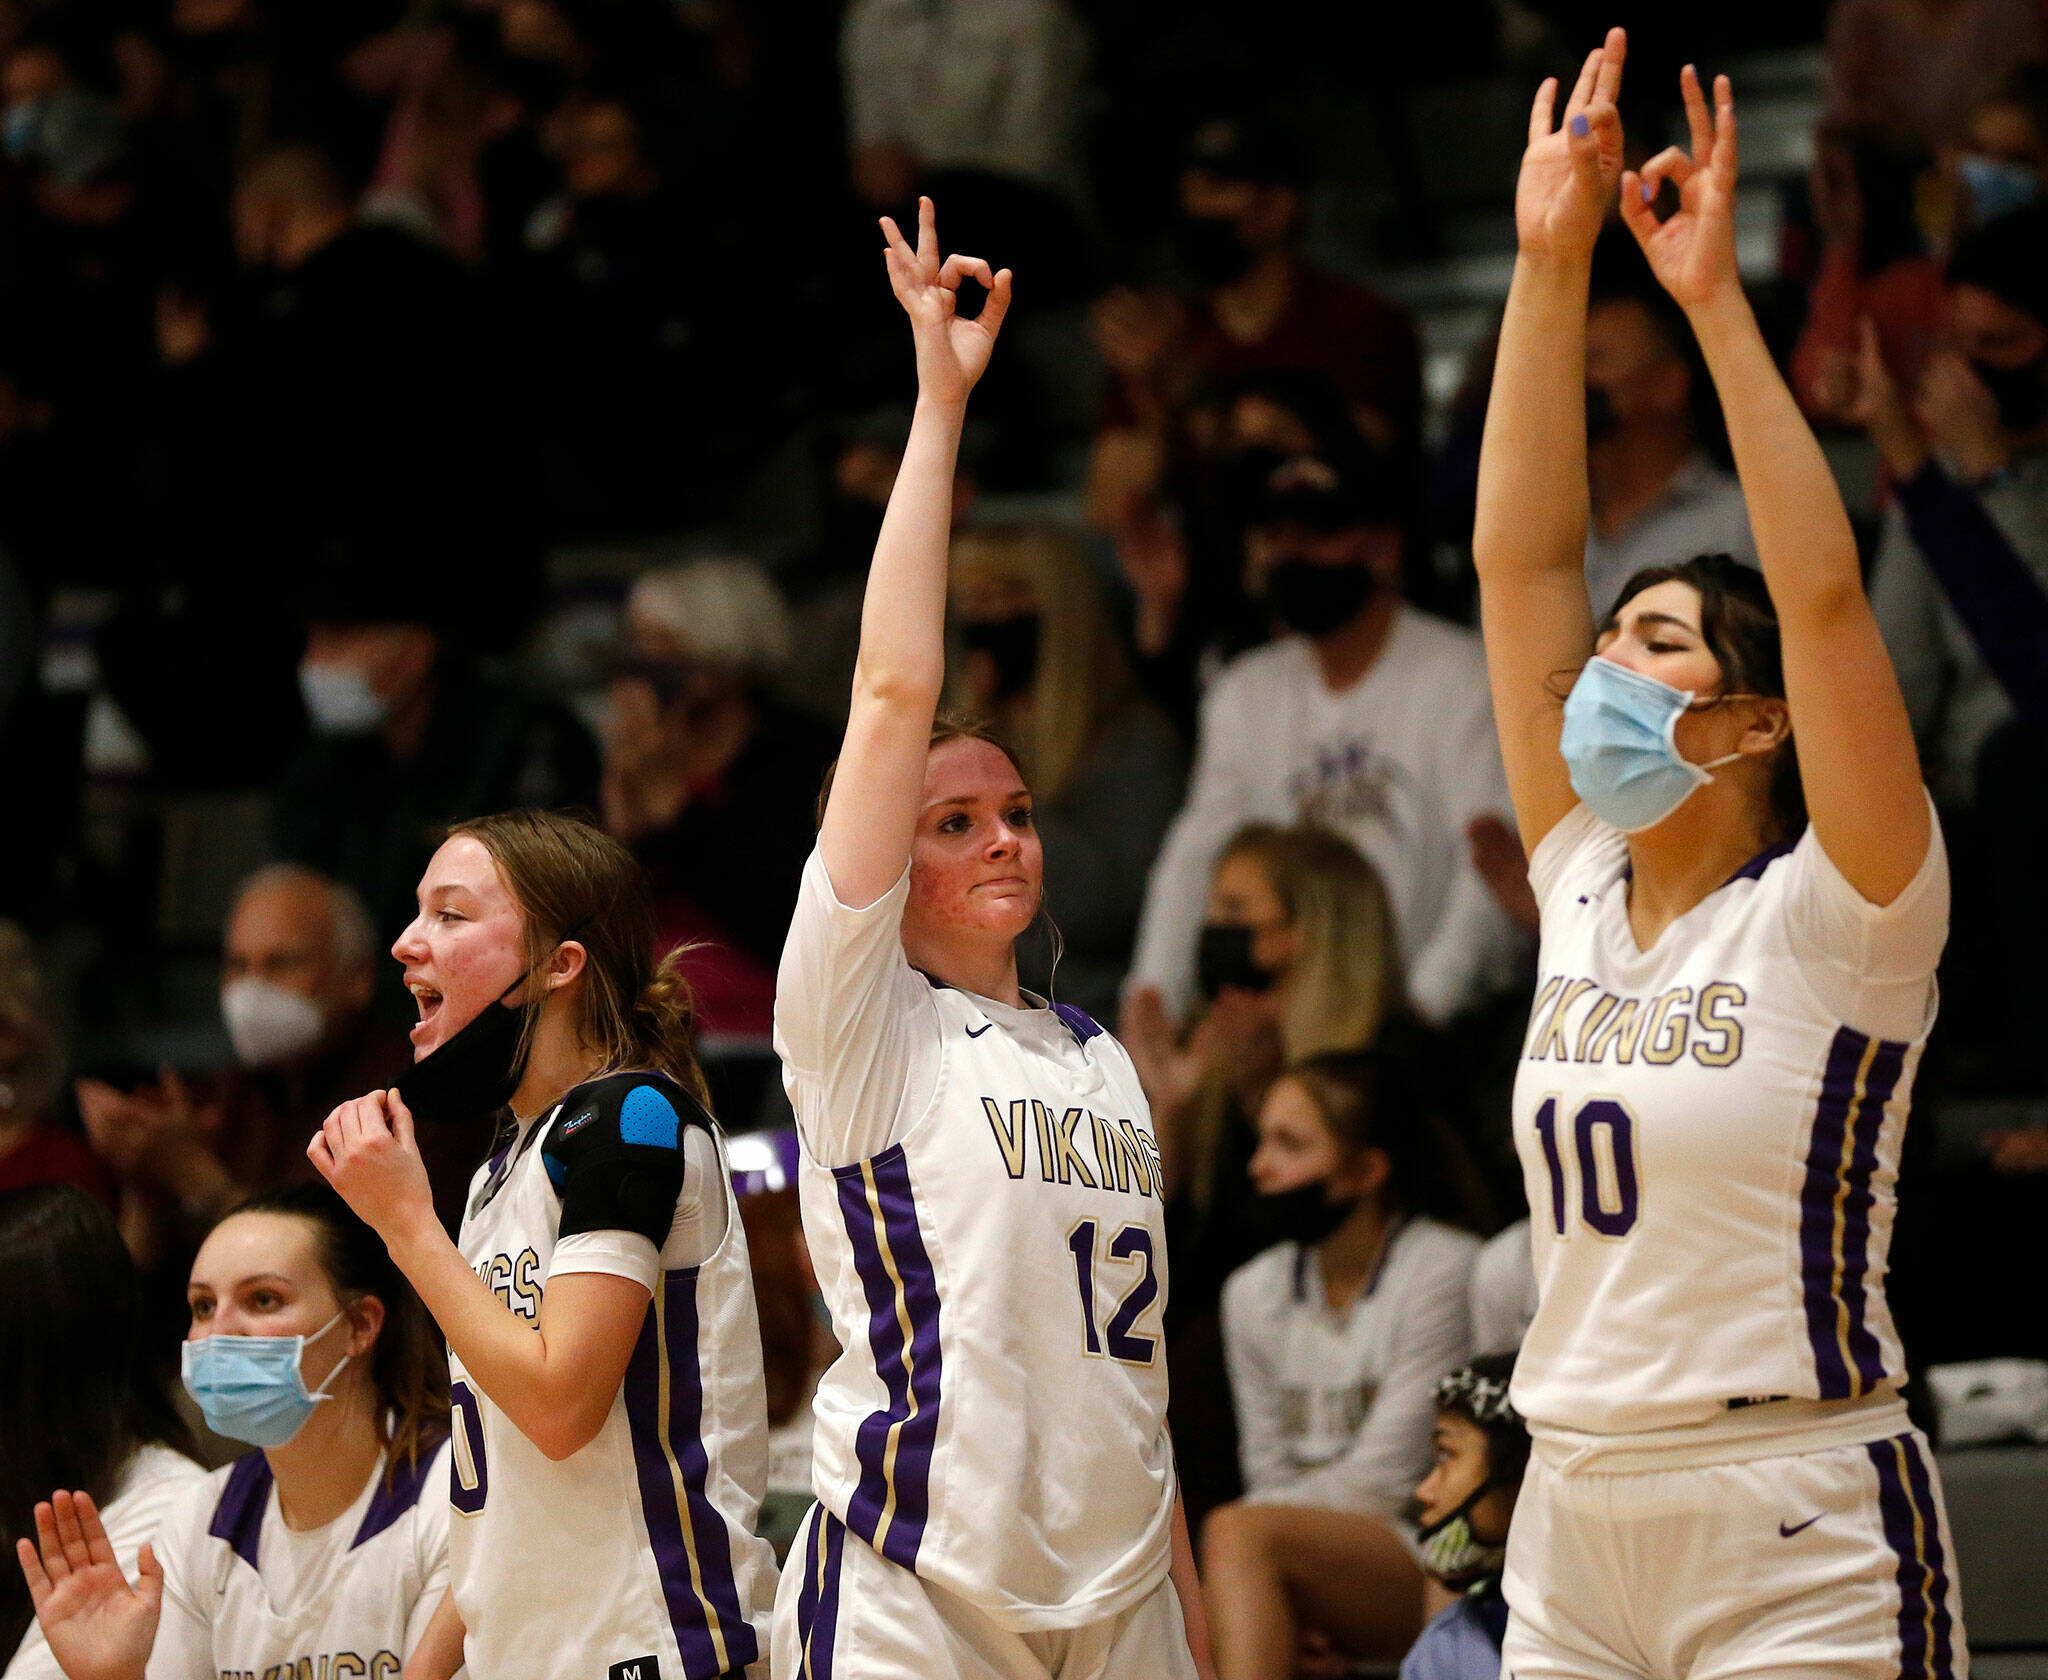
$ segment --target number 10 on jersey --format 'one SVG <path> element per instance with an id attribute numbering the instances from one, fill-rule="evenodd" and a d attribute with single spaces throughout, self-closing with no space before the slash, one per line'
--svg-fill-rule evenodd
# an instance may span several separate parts
<path id="1" fill-rule="evenodd" d="M 1636 1224 L 1640 1209 L 1640 1188 L 1635 1146 L 1636 1124 L 1630 1109 L 1616 1098 L 1595 1097 L 1582 1104 L 1571 1122 L 1571 1153 L 1577 1169 L 1579 1220 L 1596 1234 L 1613 1240 L 1625 1237 Z M 1533 1118 L 1549 1181 L 1549 1207 L 1555 1236 L 1569 1237 L 1567 1166 L 1559 1140 L 1558 1098 L 1546 1095 Z"/>

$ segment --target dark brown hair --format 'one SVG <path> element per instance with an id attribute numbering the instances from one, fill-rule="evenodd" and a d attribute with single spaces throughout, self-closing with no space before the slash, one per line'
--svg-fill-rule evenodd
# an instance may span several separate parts
<path id="1" fill-rule="evenodd" d="M 0 1193 L 0 1408 L 0 1543 L 7 1567 L 0 1574 L 0 1651 L 12 1653 L 33 1618 L 30 1596 L 14 1557 L 14 1541 L 34 1537 L 33 1506 L 59 1488 L 89 1492 L 102 1506 L 114 1496 L 122 1471 L 137 1448 L 153 1441 L 190 1453 L 189 1435 L 146 1366 L 142 1288 L 112 1215 L 98 1199 L 72 1186 L 45 1184 Z"/>
<path id="2" fill-rule="evenodd" d="M 524 915 L 525 969 L 531 974 L 562 943 L 573 938 L 587 953 L 576 995 L 580 1013 L 576 1024 L 581 1040 L 602 1052 L 607 1069 L 651 1067 L 672 1079 L 708 1108 L 710 1095 L 695 1050 L 695 1008 L 675 950 L 656 961 L 657 921 L 644 872 L 627 849 L 589 822 L 568 813 L 518 809 L 455 824 L 447 835 L 473 837 L 488 850 Z M 521 1054 L 530 1049 L 545 994 L 537 987 L 525 1006 Z"/>
<path id="3" fill-rule="evenodd" d="M 376 1398 L 375 1423 L 379 1444 L 388 1449 L 387 1482 L 394 1477 L 401 1461 L 414 1464 L 446 1434 L 449 1414 L 449 1375 L 443 1343 L 436 1326 L 376 1233 L 324 1182 L 306 1182 L 257 1193 L 224 1217 L 260 1213 L 303 1220 L 316 1230 L 318 1261 L 344 1307 L 373 1296 L 384 1306 L 384 1322 L 370 1351 L 369 1368 Z"/>
<path id="4" fill-rule="evenodd" d="M 1341 1149 L 1350 1155 L 1375 1147 L 1387 1155 L 1391 1169 L 1381 1194 L 1384 1204 L 1405 1213 L 1422 1214 L 1478 1232 L 1492 1229 L 1488 1197 L 1464 1143 L 1427 1098 L 1415 1059 L 1407 1054 L 1372 1051 L 1346 1051 L 1316 1055 L 1293 1064 L 1280 1076 L 1302 1087 Z"/>
<path id="5" fill-rule="evenodd" d="M 928 743 L 928 752 L 955 740 L 972 740 L 985 742 L 995 747 L 1006 756 L 1024 784 L 1028 788 L 1018 752 L 994 725 L 965 712 L 942 708 L 935 716 Z M 826 768 L 814 810 L 814 822 L 821 828 L 839 766 L 837 757 Z"/>
<path id="6" fill-rule="evenodd" d="M 1721 671 L 1723 693 L 1786 697 L 1778 616 L 1760 572 L 1724 553 L 1699 555 L 1683 562 L 1640 569 L 1627 580 L 1601 625 L 1602 632 L 1614 627 L 1624 606 L 1638 594 L 1661 583 L 1675 581 L 1692 586 L 1701 596 L 1701 634 Z M 1772 839 L 1794 841 L 1808 824 L 1794 741 L 1789 734 L 1776 753 L 1770 789 Z"/>

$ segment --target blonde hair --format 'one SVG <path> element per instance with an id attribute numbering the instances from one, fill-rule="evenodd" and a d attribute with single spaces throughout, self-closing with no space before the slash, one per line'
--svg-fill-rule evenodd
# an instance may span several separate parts
<path id="1" fill-rule="evenodd" d="M 587 821 L 558 812 L 518 809 L 452 825 L 447 837 L 473 837 L 488 850 L 524 915 L 524 963 L 528 973 L 544 963 L 559 944 L 572 939 L 585 947 L 586 961 L 576 993 L 578 1038 L 602 1054 L 606 1069 L 652 1068 L 669 1076 L 708 1108 L 709 1092 L 694 1048 L 695 1010 L 674 949 L 656 962 L 656 916 L 644 873 L 626 848 Z M 537 991 L 526 1005 L 520 1050 L 530 1050 L 544 995 Z"/>
<path id="2" fill-rule="evenodd" d="M 969 571 L 992 572 L 1025 585 L 1032 594 L 1041 625 L 1030 731 L 1018 744 L 1021 767 L 1040 798 L 1058 800 L 1109 720 L 1135 697 L 1136 680 L 1106 605 L 1101 584 L 1077 537 L 1051 526 L 1019 524 L 969 529 L 953 541 L 950 570 L 954 584 Z"/>
<path id="3" fill-rule="evenodd" d="M 1257 823 L 1238 830 L 1219 855 L 1218 866 L 1237 857 L 1251 858 L 1261 866 L 1299 936 L 1298 954 L 1289 972 L 1281 1030 L 1286 1059 L 1291 1063 L 1329 1052 L 1358 1050 L 1372 1046 L 1388 1016 L 1406 1007 L 1406 994 L 1386 891 L 1377 870 L 1353 845 L 1330 829 L 1311 824 L 1288 827 Z"/>
<path id="4" fill-rule="evenodd" d="M 46 1111 L 61 1087 L 63 1053 L 44 978 L 33 944 L 24 930 L 11 921 L 0 920 L 0 1022 L 13 1030 L 21 1044 L 12 1072 L 14 1090 L 7 1108 L 19 1116 L 37 1116 Z"/>
<path id="5" fill-rule="evenodd" d="M 710 556 L 653 567 L 633 581 L 627 599 L 627 613 L 662 629 L 690 656 L 760 681 L 781 673 L 792 655 L 793 637 L 789 612 L 781 594 L 765 569 L 750 559 L 728 556 Z"/>
<path id="6" fill-rule="evenodd" d="M 1219 854 L 1216 869 L 1238 857 L 1258 862 L 1300 938 L 1289 972 L 1279 1025 L 1283 1063 L 1291 1067 L 1319 1056 L 1372 1049 L 1389 1018 L 1405 1010 L 1407 1001 L 1387 896 L 1375 867 L 1342 836 L 1316 825 L 1250 824 L 1237 831 Z M 1206 1213 L 1212 1199 L 1214 1169 L 1232 1102 L 1232 1069 L 1213 1059 L 1204 1074 L 1189 1126 L 1189 1152 L 1197 1168 L 1186 1177 L 1194 1206 Z"/>

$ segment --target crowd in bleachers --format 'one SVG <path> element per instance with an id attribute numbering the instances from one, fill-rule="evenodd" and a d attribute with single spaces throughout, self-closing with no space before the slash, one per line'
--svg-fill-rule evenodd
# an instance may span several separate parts
<path id="1" fill-rule="evenodd" d="M 1508 810 L 1474 611 L 1471 527 L 1500 259 L 1527 92 L 1607 20 L 1561 0 L 1459 0 L 1422 9 L 1170 6 L 1139 0 L 862 0 L 793 12 L 743 0 L 0 0 L 0 1233 L 8 1255 L 26 1186 L 70 1184 L 105 1205 L 134 1263 L 145 1389 L 171 1369 L 195 1254 L 226 1212 L 310 1171 L 304 1140 L 328 1110 L 405 1068 L 412 1005 L 386 952 L 450 823 L 518 805 L 582 809 L 641 861 L 692 986 L 715 1112 L 731 1134 L 761 1133 L 749 1222 L 784 1492 L 807 1499 L 806 1404 L 823 1349 L 779 1135 L 790 1122 L 769 1043 L 776 968 L 848 701 L 864 580 L 916 396 L 874 220 L 937 199 L 950 245 L 1015 267 L 1017 302 L 967 435 L 955 501 L 949 699 L 1017 744 L 1046 842 L 1046 915 L 1020 945 L 1024 984 L 1116 1029 L 1142 1075 L 1160 1142 L 1175 1261 L 1167 1332 L 1182 1483 L 1221 1596 L 1254 1602 L 1302 1558 L 1376 1586 L 1304 1637 L 1305 1672 L 1334 1672 L 1335 1650 L 1398 1655 L 1421 1627 L 1423 1563 L 1392 1535 L 1450 1417 L 1493 1428 L 1489 1397 L 1437 1410 L 1436 1379 L 1518 1337 L 1531 1294 L 1506 1100 L 1532 994 L 1535 909 Z M 1744 272 L 1859 521 L 1866 576 L 1955 862 L 1955 916 L 1909 1150 L 1893 1296 L 1916 1361 L 2048 1355 L 2048 1331 L 1983 1283 L 2040 1276 L 2048 1157 L 2048 26 L 2021 0 L 1816 0 L 1668 43 L 1655 23 L 1632 46 L 1632 162 L 1661 146 L 1680 48 L 1756 74 L 1804 128 L 1744 206 Z M 1639 566 L 1755 547 L 1692 332 L 1617 226 L 1597 254 L 1587 338 L 1588 580 L 1597 613 Z M 489 1133 L 421 1128 L 439 1208 L 452 1227 Z M 1277 1191 L 1356 1177 L 1342 1229 L 1269 1228 Z M 0 1470 L 0 1539 L 14 1540 L 57 1469 Z M 48 1333 L 0 1308 L 1 1391 L 30 1371 L 9 1336 Z M 141 1397 L 125 1440 L 190 1444 Z M 29 1625 L 18 1583 L 0 1587 L 0 1657 Z M 1373 1288 L 1394 1242 L 1415 1250 L 1393 1294 Z M 1328 1533 L 1271 1514 L 1338 1511 Z"/>

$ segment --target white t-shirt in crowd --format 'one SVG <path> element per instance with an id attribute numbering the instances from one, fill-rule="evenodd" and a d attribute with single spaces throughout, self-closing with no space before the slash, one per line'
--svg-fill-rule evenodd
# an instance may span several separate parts
<path id="1" fill-rule="evenodd" d="M 140 1547 L 149 1541 L 161 1565 L 164 1550 L 161 1533 L 164 1520 L 183 1494 L 208 1477 L 203 1467 L 168 1447 L 152 1443 L 139 1447 L 123 1469 L 112 1497 L 100 1511 L 108 1539 L 125 1576 L 132 1581 L 137 1576 Z M 11 1661 L 0 1674 L 6 1680 L 63 1680 L 63 1671 L 50 1651 L 38 1623 L 31 1622 Z M 6 1567 L 17 1567 L 11 1557 L 5 1560 Z"/>
<path id="2" fill-rule="evenodd" d="M 1936 1009 L 1934 971 L 1946 936 L 1950 878 L 1938 824 L 1917 875 L 1888 907 L 1872 905 L 1845 879 L 1810 827 L 1795 846 L 1767 849 L 1641 950 L 1628 919 L 1630 859 L 1625 836 L 1577 806 L 1535 847 L 1530 873 L 1543 918 L 1539 986 L 1514 1092 L 1514 1130 L 1530 1207 L 1541 1302 L 1518 1359 L 1512 1399 L 1536 1436 L 1587 1452 L 1752 1456 L 1868 1441 L 1904 1428 L 1904 1360 L 1884 1290 L 1900 1156 L 1914 1074 Z"/>
<path id="3" fill-rule="evenodd" d="M 1539 1296 L 1532 1255 L 1531 1222 L 1525 1217 L 1498 1233 L 1482 1247 L 1473 1272 L 1471 1298 L 1474 1354 L 1482 1355 L 1516 1351 L 1536 1313 Z"/>
<path id="4" fill-rule="evenodd" d="M 1426 1218 L 1414 1218 L 1393 1232 L 1375 1276 L 1344 1312 L 1331 1311 L 1315 1249 L 1280 1242 L 1234 1272 L 1223 1287 L 1222 1324 L 1239 1432 L 1241 1468 L 1249 1500 L 1394 1517 L 1430 1468 L 1435 1384 L 1472 1355 L 1467 1299 L 1479 1239 Z"/>
<path id="5" fill-rule="evenodd" d="M 1184 1013 L 1193 981 L 1195 950 L 1217 858 L 1232 835 L 1245 824 L 1315 821 L 1345 836 L 1373 864 L 1385 883 L 1412 1000 L 1425 1017 L 1441 1022 L 1508 977 L 1519 938 L 1472 865 L 1464 829 L 1475 816 L 1509 811 L 1479 637 L 1465 629 L 1404 606 L 1397 610 L 1379 658 L 1361 679 L 1340 692 L 1328 689 L 1308 639 L 1291 635 L 1239 657 L 1218 677 L 1205 699 L 1191 790 L 1153 868 L 1133 964 L 1133 981 L 1157 985 L 1173 1011 Z"/>

